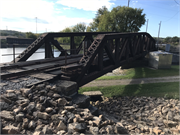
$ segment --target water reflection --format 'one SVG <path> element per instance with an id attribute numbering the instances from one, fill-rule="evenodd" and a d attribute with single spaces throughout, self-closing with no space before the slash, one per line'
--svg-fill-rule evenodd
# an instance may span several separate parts
<path id="1" fill-rule="evenodd" d="M 10 62 L 13 61 L 13 55 L 3 56 L 1 55 L 9 54 L 13 54 L 13 48 L 0 48 L 0 63 Z M 45 57 L 45 52 L 44 54 L 45 49 L 43 48 L 41 48 L 37 50 L 36 53 L 33 54 L 27 61 L 33 60 L 44 59 Z M 16 55 L 15 56 L 16 58 L 19 54 L 19 53 L 23 52 L 26 48 L 15 48 L 15 54 L 18 54 Z M 55 51 L 54 53 L 54 57 L 58 57 L 60 53 L 60 52 Z"/>

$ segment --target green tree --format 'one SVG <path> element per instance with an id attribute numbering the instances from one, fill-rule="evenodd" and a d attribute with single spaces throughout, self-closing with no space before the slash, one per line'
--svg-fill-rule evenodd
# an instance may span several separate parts
<path id="1" fill-rule="evenodd" d="M 74 32 L 85 32 L 86 31 L 86 27 L 85 23 L 80 23 L 76 24 L 75 27 L 74 25 L 72 29 L 73 31 Z"/>
<path id="2" fill-rule="evenodd" d="M 99 19 L 99 23 L 97 28 L 99 32 L 104 31 L 105 32 L 112 31 L 112 22 L 111 18 L 110 14 L 111 16 L 110 12 L 106 12 L 106 10 L 102 16 L 101 14 L 101 17 Z"/>
<path id="3" fill-rule="evenodd" d="M 143 10 L 144 9 L 140 9 L 128 7 L 122 6 L 124 7 L 119 6 L 117 7 L 112 9 L 110 16 L 111 16 L 112 26 L 111 30 L 117 32 L 138 32 L 143 24 L 145 24 L 145 14 L 142 14 Z"/>
<path id="4" fill-rule="evenodd" d="M 124 7 L 119 6 L 114 8 L 109 12 L 104 6 L 101 10 L 100 8 L 97 13 L 95 18 L 94 18 L 92 23 L 87 27 L 88 31 L 94 31 L 92 30 L 99 31 L 104 31 L 121 32 L 136 32 L 140 30 L 141 26 L 145 24 L 145 14 L 141 13 L 143 12 L 143 9 L 140 9 L 128 7 L 122 6 Z"/>
<path id="5" fill-rule="evenodd" d="M 173 36 L 175 37 L 172 37 L 172 42 L 179 42 L 179 38 L 177 36 Z"/>
<path id="6" fill-rule="evenodd" d="M 70 42 L 70 37 L 61 37 L 57 39 L 58 41 L 59 42 L 63 44 L 69 44 Z M 66 32 L 64 33 L 73 32 L 73 29 L 70 27 L 68 27 L 59 32 Z"/>
<path id="7" fill-rule="evenodd" d="M 31 32 L 26 32 L 26 38 L 31 38 L 36 39 L 38 36 L 35 34 Z"/>
<path id="8" fill-rule="evenodd" d="M 98 28 L 99 24 L 102 19 L 102 15 L 103 15 L 108 12 L 109 12 L 107 8 L 104 6 L 102 8 L 98 9 L 98 10 L 94 19 L 93 18 L 93 22 L 91 22 L 87 28 L 87 32 L 94 32 L 99 31 Z"/>
<path id="9" fill-rule="evenodd" d="M 164 43 L 166 43 L 166 44 L 171 42 L 171 37 L 167 36 L 169 37 L 167 37 L 164 39 Z"/>
<path id="10" fill-rule="evenodd" d="M 85 23 L 80 23 L 76 24 L 75 27 L 74 25 L 72 29 L 73 31 L 74 32 L 85 32 L 86 31 L 86 27 Z M 75 36 L 74 39 L 74 43 L 77 45 L 79 45 L 82 40 L 83 40 L 84 36 Z"/>
<path id="11" fill-rule="evenodd" d="M 87 25 L 87 30 L 85 31 L 90 32 L 96 32 L 98 30 L 96 24 L 93 22 L 92 21 L 89 25 L 88 27 Z"/>
<path id="12" fill-rule="evenodd" d="M 61 31 L 59 32 L 67 32 L 65 33 L 70 32 L 86 32 L 86 27 L 85 23 L 79 23 L 71 27 L 68 27 L 64 29 Z M 58 42 L 65 44 L 69 44 L 70 42 L 70 37 L 60 37 L 59 39 L 58 37 Z M 78 44 L 83 40 L 84 36 L 75 36 L 74 38 L 74 42 L 76 45 L 80 45 Z"/>
<path id="13" fill-rule="evenodd" d="M 178 45 L 179 43 L 180 38 L 179 38 L 176 36 L 172 37 L 172 41 L 171 39 L 173 45 Z"/>

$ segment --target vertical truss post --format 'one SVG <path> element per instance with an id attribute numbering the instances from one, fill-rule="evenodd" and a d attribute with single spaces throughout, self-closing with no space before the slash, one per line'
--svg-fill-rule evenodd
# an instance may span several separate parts
<path id="1" fill-rule="evenodd" d="M 87 41 L 84 41 L 82 42 L 83 46 L 83 55 L 86 55 L 88 47 L 87 46 Z"/>
<path id="2" fill-rule="evenodd" d="M 137 41 L 135 45 L 135 54 L 138 54 L 138 49 L 140 41 L 140 36 L 137 36 L 137 40 L 136 38 Z"/>
<path id="3" fill-rule="evenodd" d="M 146 39 L 147 37 L 146 47 L 146 51 L 148 51 L 150 40 L 147 36 Z"/>
<path id="4" fill-rule="evenodd" d="M 116 63 L 115 58 L 115 54 L 113 53 L 113 49 L 110 47 L 112 47 L 112 43 L 111 45 L 109 44 L 113 42 L 110 41 L 114 41 L 112 40 L 109 41 L 111 42 L 107 42 L 106 40 L 105 49 L 105 50 L 109 58 L 114 65 Z"/>
<path id="5" fill-rule="evenodd" d="M 119 39 L 115 39 L 115 60 L 117 63 L 118 59 L 118 55 L 120 51 L 120 39 L 118 38 Z"/>
<path id="6" fill-rule="evenodd" d="M 46 40 L 45 43 L 45 58 L 54 58 L 54 57 L 51 45 L 49 42 L 49 40 Z"/>
<path id="7" fill-rule="evenodd" d="M 125 57 L 126 55 L 126 60 L 130 59 L 129 58 L 129 54 L 130 50 L 129 52 L 130 42 L 130 38 L 128 38 L 128 41 L 126 47 L 126 53 Z"/>
<path id="8" fill-rule="evenodd" d="M 74 36 L 71 36 L 70 39 L 70 54 L 75 54 L 75 50 L 76 48 L 74 42 Z"/>
<path id="9" fill-rule="evenodd" d="M 13 61 L 15 64 L 15 45 L 13 43 Z"/>
<path id="10" fill-rule="evenodd" d="M 144 50 L 145 37 L 145 35 L 143 34 L 141 46 L 141 52 L 145 51 Z"/>
<path id="11" fill-rule="evenodd" d="M 131 36 L 130 38 L 129 45 L 130 56 L 133 57 L 134 57 L 135 53 L 134 52 L 134 47 L 133 43 L 134 39 L 132 38 L 135 38 Z"/>
<path id="12" fill-rule="evenodd" d="M 99 71 L 102 71 L 103 69 L 103 52 L 104 54 L 103 49 L 102 47 L 99 51 L 98 56 L 98 67 Z"/>
<path id="13" fill-rule="evenodd" d="M 115 49 L 114 48 L 113 39 L 109 40 L 108 41 L 108 45 L 109 45 L 111 50 Z"/>
<path id="14" fill-rule="evenodd" d="M 123 38 L 122 46 L 120 50 L 120 52 L 118 58 L 119 62 L 122 58 L 122 56 L 123 58 L 125 53 L 128 40 L 126 37 L 124 40 Z"/>
<path id="15" fill-rule="evenodd" d="M 137 49 L 138 55 L 141 51 L 141 47 L 142 41 L 142 37 L 143 36 L 139 35 L 139 39 L 138 50 Z"/>
<path id="16" fill-rule="evenodd" d="M 48 58 L 49 54 L 48 56 L 48 43 L 46 39 L 45 44 L 45 58 Z"/>

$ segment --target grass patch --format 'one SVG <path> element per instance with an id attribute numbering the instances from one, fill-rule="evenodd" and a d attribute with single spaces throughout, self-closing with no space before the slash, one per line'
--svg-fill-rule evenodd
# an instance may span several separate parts
<path id="1" fill-rule="evenodd" d="M 179 74 L 179 65 L 172 65 L 170 69 L 159 69 L 157 70 L 151 69 L 144 67 L 132 68 L 124 71 L 124 74 L 126 75 L 120 76 L 103 76 L 98 78 L 97 80 L 111 80 L 124 79 L 139 78 L 143 78 L 158 77 L 174 76 L 178 76 Z"/>
<path id="2" fill-rule="evenodd" d="M 82 93 L 86 91 L 101 91 L 105 97 L 122 96 L 145 96 L 158 97 L 171 98 L 178 99 L 179 97 L 179 82 L 170 82 L 166 83 L 157 83 L 145 84 L 127 85 L 112 86 L 104 87 L 86 87 L 80 88 L 79 93 Z"/>
<path id="3" fill-rule="evenodd" d="M 70 45 L 61 45 L 62 48 L 66 50 L 69 50 L 70 49 Z"/>

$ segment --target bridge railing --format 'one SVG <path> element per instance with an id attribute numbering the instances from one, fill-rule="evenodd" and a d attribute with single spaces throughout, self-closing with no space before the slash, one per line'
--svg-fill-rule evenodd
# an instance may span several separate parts
<path id="1" fill-rule="evenodd" d="M 111 33 L 115 33 L 113 32 L 74 32 L 72 33 L 49 33 L 41 35 L 39 38 L 34 41 L 31 45 L 27 47 L 27 49 L 23 51 L 20 55 L 15 58 L 15 62 L 25 61 L 39 48 L 43 45 L 45 45 L 45 58 L 53 58 L 52 48 L 51 45 L 55 46 L 59 51 L 60 51 L 64 50 L 62 46 L 58 42 L 56 39 L 56 38 L 61 37 L 69 37 L 70 39 L 70 49 L 77 49 L 77 51 L 72 51 L 69 53 L 74 54 L 78 54 L 80 50 L 81 48 L 82 50 L 82 45 L 83 41 L 88 41 L 93 42 L 93 40 L 94 40 L 92 36 L 99 35 L 97 34 Z M 77 36 L 83 36 L 85 37 L 81 43 L 79 44 L 77 48 L 76 47 L 75 43 L 74 42 L 74 38 Z M 64 53 L 61 55 L 65 55 Z"/>

